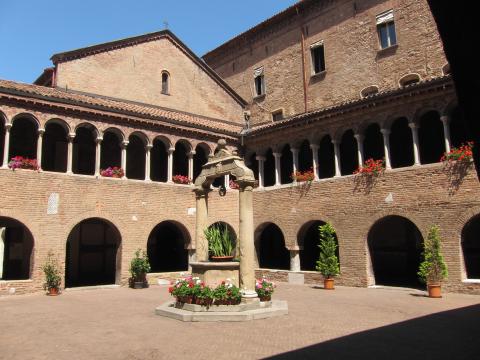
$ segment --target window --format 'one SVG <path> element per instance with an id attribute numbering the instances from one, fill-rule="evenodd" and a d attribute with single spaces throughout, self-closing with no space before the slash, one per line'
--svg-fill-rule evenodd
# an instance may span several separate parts
<path id="1" fill-rule="evenodd" d="M 375 95 L 376 94 L 380 91 L 379 90 L 378 86 L 374 85 L 372 85 L 362 89 L 360 93 L 362 98 L 364 98 Z"/>
<path id="2" fill-rule="evenodd" d="M 324 46 L 323 41 L 311 45 L 311 49 L 312 71 L 312 75 L 314 75 L 322 72 L 325 71 L 325 63 Z"/>
<path id="3" fill-rule="evenodd" d="M 165 71 L 163 72 L 162 73 L 162 86 L 161 93 L 167 95 L 169 94 L 169 74 Z"/>
<path id="4" fill-rule="evenodd" d="M 393 9 L 388 11 L 381 14 L 376 17 L 377 28 L 381 49 L 383 49 L 396 45 L 397 42 L 396 37 L 395 27 L 393 13 Z"/>
<path id="5" fill-rule="evenodd" d="M 277 110 L 276 110 L 272 112 L 272 117 L 273 121 L 278 121 L 283 119 L 283 110 L 281 109 Z"/>
<path id="6" fill-rule="evenodd" d="M 261 68 L 255 69 L 254 72 L 255 95 L 255 97 L 259 97 L 260 96 L 265 95 L 265 90 L 264 73 L 264 69 L 262 66 Z"/>
<path id="7" fill-rule="evenodd" d="M 421 80 L 419 75 L 414 73 L 410 74 L 408 74 L 402 77 L 399 81 L 399 86 L 401 87 L 405 87 L 417 83 Z"/>

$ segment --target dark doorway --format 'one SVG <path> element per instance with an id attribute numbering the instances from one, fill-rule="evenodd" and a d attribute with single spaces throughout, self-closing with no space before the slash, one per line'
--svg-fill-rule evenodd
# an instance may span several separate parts
<path id="1" fill-rule="evenodd" d="M 423 244 L 423 239 L 421 234 L 417 227 L 408 219 L 398 216 L 388 216 L 379 220 L 373 225 L 368 234 L 368 244 L 375 277 L 375 284 L 380 285 L 400 286 L 413 287 L 423 287 L 418 278 L 417 273 L 422 258 Z"/>
<path id="2" fill-rule="evenodd" d="M 405 118 L 399 118 L 392 124 L 390 136 L 390 150 L 391 164 L 392 168 L 397 168 L 411 166 L 414 164 L 414 160 L 413 143 L 412 132 L 408 124 L 408 120 Z"/>
<path id="3" fill-rule="evenodd" d="M 465 266 L 466 274 L 468 279 L 480 279 L 480 215 L 477 215 L 470 220 L 464 227 L 462 231 L 462 247 Z"/>
<path id="4" fill-rule="evenodd" d="M 290 255 L 288 250 L 285 246 L 284 237 L 279 227 L 274 224 L 268 224 L 261 232 L 257 239 L 256 245 L 259 267 L 262 268 L 288 270 L 290 269 Z"/>
<path id="5" fill-rule="evenodd" d="M 343 135 L 341 140 L 340 151 L 341 175 L 351 175 L 358 167 L 358 161 L 357 144 L 354 135 L 353 130 L 347 130 Z"/>
<path id="6" fill-rule="evenodd" d="M 331 138 L 328 134 L 322 137 L 319 146 L 319 166 L 318 164 L 319 170 L 319 177 L 320 179 L 333 177 L 335 174 L 335 165 L 334 146 Z"/>
<path id="7" fill-rule="evenodd" d="M 318 220 L 305 224 L 299 234 L 298 244 L 303 248 L 300 252 L 300 258 L 301 270 L 310 271 L 316 271 L 316 266 L 318 259 L 319 261 L 320 250 L 319 246 L 320 242 L 320 236 L 319 227 L 326 223 Z M 337 245 L 336 255 L 339 260 L 339 255 L 338 240 Z"/>
<path id="8" fill-rule="evenodd" d="M 129 138 L 129 143 L 127 147 L 127 162 L 126 177 L 129 179 L 145 180 L 146 148 L 146 141 L 142 140 L 138 135 L 132 134 Z"/>
<path id="9" fill-rule="evenodd" d="M 16 220 L 4 217 L 0 217 L 0 280 L 24 280 L 30 278 L 33 246 L 33 237 L 31 233 L 23 224 Z"/>
<path id="10" fill-rule="evenodd" d="M 66 172 L 67 168 L 67 155 L 68 149 L 67 128 L 60 123 L 54 122 L 49 122 L 45 128 L 45 132 L 43 136 L 42 153 L 42 169 L 46 171 L 61 172 Z"/>
<path id="11" fill-rule="evenodd" d="M 78 174 L 93 175 L 95 172 L 96 144 L 96 131 L 92 126 L 86 125 L 77 129 L 73 144 L 73 158 L 72 169 L 74 173 Z"/>
<path id="12" fill-rule="evenodd" d="M 165 272 L 184 271 L 188 270 L 188 251 L 186 248 L 189 242 L 188 236 L 186 231 L 182 226 L 170 221 L 164 221 L 155 227 L 150 234 L 147 245 L 147 252 L 151 266 L 151 272 Z"/>
<path id="13" fill-rule="evenodd" d="M 441 123 L 439 115 L 436 111 L 429 111 L 421 117 L 420 122 L 419 134 L 420 150 L 420 156 L 421 164 L 426 164 L 440 162 L 440 159 L 445 151 L 445 140 L 442 121 Z"/>
<path id="14" fill-rule="evenodd" d="M 110 167 L 121 167 L 121 154 L 122 150 L 121 143 L 122 139 L 121 135 L 117 134 L 112 131 L 106 131 L 103 136 L 103 139 L 101 145 L 101 152 L 100 169 L 106 169 Z"/>
<path id="15" fill-rule="evenodd" d="M 153 148 L 152 146 L 150 157 L 151 155 L 151 180 L 161 182 L 167 182 L 168 170 L 168 158 L 167 147 L 164 142 L 159 139 L 155 139 L 153 142 Z"/>
<path id="16" fill-rule="evenodd" d="M 10 132 L 10 140 L 9 161 L 12 157 L 21 156 L 25 158 L 33 159 L 37 159 L 37 146 L 38 134 L 37 132 L 38 128 L 36 123 L 33 119 L 22 117 L 14 119 Z"/>
<path id="17" fill-rule="evenodd" d="M 106 221 L 98 218 L 92 218 L 83 221 L 76 225 L 70 234 L 67 241 L 66 260 L 66 268 L 65 281 L 66 287 L 114 284 L 118 282 L 120 271 L 120 260 L 121 262 L 120 247 L 121 239 L 118 230 L 112 225 Z"/>

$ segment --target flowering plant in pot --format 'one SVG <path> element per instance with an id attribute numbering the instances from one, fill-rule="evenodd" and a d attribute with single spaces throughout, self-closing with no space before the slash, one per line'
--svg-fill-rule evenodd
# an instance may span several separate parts
<path id="1" fill-rule="evenodd" d="M 437 298 L 441 297 L 441 283 L 448 275 L 448 270 L 441 251 L 441 242 L 439 234 L 439 230 L 437 226 L 432 226 L 429 231 L 426 241 L 424 243 L 424 248 L 423 255 L 424 259 L 422 263 L 420 264 L 418 274 L 421 281 L 427 284 L 429 297 Z"/>
<path id="2" fill-rule="evenodd" d="M 215 300 L 215 305 L 236 305 L 240 304 L 241 300 L 241 292 L 239 288 L 230 282 L 232 281 L 228 279 L 224 281 L 213 290 L 213 296 Z"/>
<path id="3" fill-rule="evenodd" d="M 234 243 L 231 232 L 229 230 L 227 225 L 222 226 L 221 224 L 214 224 L 204 230 L 204 234 L 208 242 L 209 253 L 212 261 L 230 261 L 233 259 Z"/>
<path id="4" fill-rule="evenodd" d="M 131 283 L 133 288 L 138 289 L 143 288 L 149 286 L 146 279 L 146 275 L 151 269 L 146 251 L 139 249 L 135 253 L 135 255 L 130 264 Z"/>
<path id="5" fill-rule="evenodd" d="M 47 255 L 47 258 L 45 263 L 42 267 L 45 277 L 45 282 L 43 285 L 44 290 L 48 291 L 48 295 L 54 296 L 58 295 L 61 283 L 61 277 L 57 259 L 55 258 L 53 252 L 49 251 Z"/>
<path id="6" fill-rule="evenodd" d="M 263 277 L 262 279 L 257 279 L 256 282 L 256 292 L 261 301 L 269 301 L 271 300 L 271 296 L 273 293 L 276 286 L 274 282 L 271 282 L 267 280 L 267 279 Z"/>
<path id="7" fill-rule="evenodd" d="M 18 169 L 39 170 L 39 167 L 36 159 L 33 159 L 25 158 L 21 156 L 16 156 L 11 158 L 10 162 L 8 163 L 8 167 L 13 170 Z"/>
<path id="8" fill-rule="evenodd" d="M 100 174 L 104 177 L 121 178 L 124 176 L 124 171 L 121 167 L 117 167 L 115 166 L 113 167 L 108 167 L 107 169 L 101 170 Z"/>
<path id="9" fill-rule="evenodd" d="M 319 226 L 320 240 L 319 249 L 320 247 L 320 254 L 319 259 L 317 262 L 316 269 L 324 276 L 324 288 L 328 290 L 334 289 L 334 277 L 340 273 L 339 261 L 336 252 L 338 246 L 335 237 L 335 230 L 330 223 L 326 223 L 326 224 Z"/>
<path id="10" fill-rule="evenodd" d="M 169 289 L 170 294 L 176 298 L 177 302 L 184 303 L 189 303 L 189 304 L 193 303 L 193 289 L 195 285 L 193 278 L 190 276 L 182 279 L 177 279 L 172 285 Z"/>
<path id="11" fill-rule="evenodd" d="M 314 173 L 312 168 L 311 168 L 308 170 L 303 172 L 299 171 L 296 171 L 291 174 L 292 181 L 293 180 L 297 182 L 305 182 L 309 183 L 313 181 L 314 179 Z"/>
<path id="12" fill-rule="evenodd" d="M 175 183 L 179 184 L 183 184 L 187 185 L 191 183 L 191 179 L 188 178 L 188 176 L 179 175 L 175 175 L 172 177 L 172 181 Z"/>

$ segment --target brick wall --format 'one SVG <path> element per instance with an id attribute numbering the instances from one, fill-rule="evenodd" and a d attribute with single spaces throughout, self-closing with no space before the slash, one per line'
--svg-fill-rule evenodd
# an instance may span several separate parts
<path id="1" fill-rule="evenodd" d="M 381 0 L 353 1 L 318 1 L 316 5 L 300 15 L 293 15 L 288 21 L 277 26 L 270 26 L 247 43 L 241 43 L 225 52 L 218 50 L 205 57 L 206 61 L 234 89 L 252 105 L 252 123 L 271 121 L 271 112 L 282 107 L 286 116 L 329 106 L 360 97 L 360 91 L 367 86 L 376 85 L 380 91 L 396 89 L 400 78 L 408 73 L 418 73 L 423 80 L 442 75 L 442 66 L 447 63 L 440 38 L 426 0 L 389 1 Z M 398 46 L 385 51 L 379 51 L 378 38 L 376 28 L 376 15 L 393 8 Z M 321 76 L 311 76 L 311 66 L 310 45 L 321 40 L 325 42 L 326 73 Z M 253 69 L 264 65 L 267 96 L 263 99 L 253 100 Z M 304 105 L 301 34 L 302 27 L 309 27 L 305 37 L 305 64 L 307 83 L 307 110 Z"/>

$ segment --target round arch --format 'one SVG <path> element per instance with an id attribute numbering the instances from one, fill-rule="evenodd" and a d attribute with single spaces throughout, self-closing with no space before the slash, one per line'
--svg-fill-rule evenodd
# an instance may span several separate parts
<path id="1" fill-rule="evenodd" d="M 148 144 L 148 137 L 144 133 L 135 131 L 137 132 L 132 132 L 129 136 L 129 141 L 126 152 L 127 153 L 126 166 L 126 177 L 130 179 L 144 180 L 146 175 L 146 147 Z"/>
<path id="2" fill-rule="evenodd" d="M 72 168 L 74 174 L 94 175 L 95 171 L 96 145 L 96 140 L 100 134 L 98 130 L 94 125 L 84 122 L 79 124 L 75 128 L 75 137 L 73 141 Z"/>
<path id="3" fill-rule="evenodd" d="M 477 214 L 468 220 L 468 221 L 464 226 L 461 232 L 461 244 L 465 274 L 467 279 L 480 279 L 480 214 Z"/>
<path id="4" fill-rule="evenodd" d="M 121 235 L 117 227 L 109 221 L 103 218 L 96 217 L 85 219 L 75 225 L 68 235 L 66 248 L 65 273 L 65 287 L 100 285 L 120 283 L 121 259 Z"/>
<path id="5" fill-rule="evenodd" d="M 38 137 L 39 121 L 31 114 L 22 113 L 15 116 L 12 120 L 12 126 L 10 130 L 9 159 L 16 156 L 20 156 L 32 159 L 37 159 L 37 145 Z"/>
<path id="6" fill-rule="evenodd" d="M 415 224 L 410 220 L 402 216 L 394 215 L 389 215 L 377 220 L 370 229 L 367 236 L 367 242 L 376 285 L 381 285 L 398 286 L 417 287 L 421 286 L 417 274 L 418 268 L 421 262 L 423 246 L 423 238 L 421 233 Z"/>
<path id="7" fill-rule="evenodd" d="M 284 270 L 290 270 L 290 255 L 288 250 L 285 246 L 285 241 L 283 233 L 280 228 L 280 227 L 273 223 L 269 222 L 270 223 L 265 223 L 258 226 L 255 232 L 255 244 L 258 262 L 260 268 L 264 268 Z"/>
<path id="8" fill-rule="evenodd" d="M 191 240 L 188 231 L 183 224 L 173 220 L 165 220 L 156 225 L 152 230 L 149 235 L 147 243 L 147 252 L 151 266 L 151 272 L 155 273 L 160 272 L 188 271 L 188 250 Z"/>
<path id="9" fill-rule="evenodd" d="M 32 233 L 26 225 L 19 221 L 10 217 L 0 216 L 0 280 L 25 280 L 31 278 L 33 266 L 34 240 Z"/>
<path id="10" fill-rule="evenodd" d="M 102 135 L 103 139 L 100 146 L 100 169 L 106 169 L 110 167 L 121 167 L 121 160 L 122 144 L 124 140 L 123 133 L 119 129 L 111 127 L 103 131 Z"/>
<path id="11" fill-rule="evenodd" d="M 45 125 L 45 132 L 43 136 L 42 151 L 42 169 L 46 171 L 62 172 L 66 172 L 67 170 L 68 137 L 70 130 L 70 126 L 63 120 L 54 118 L 47 121 Z"/>

